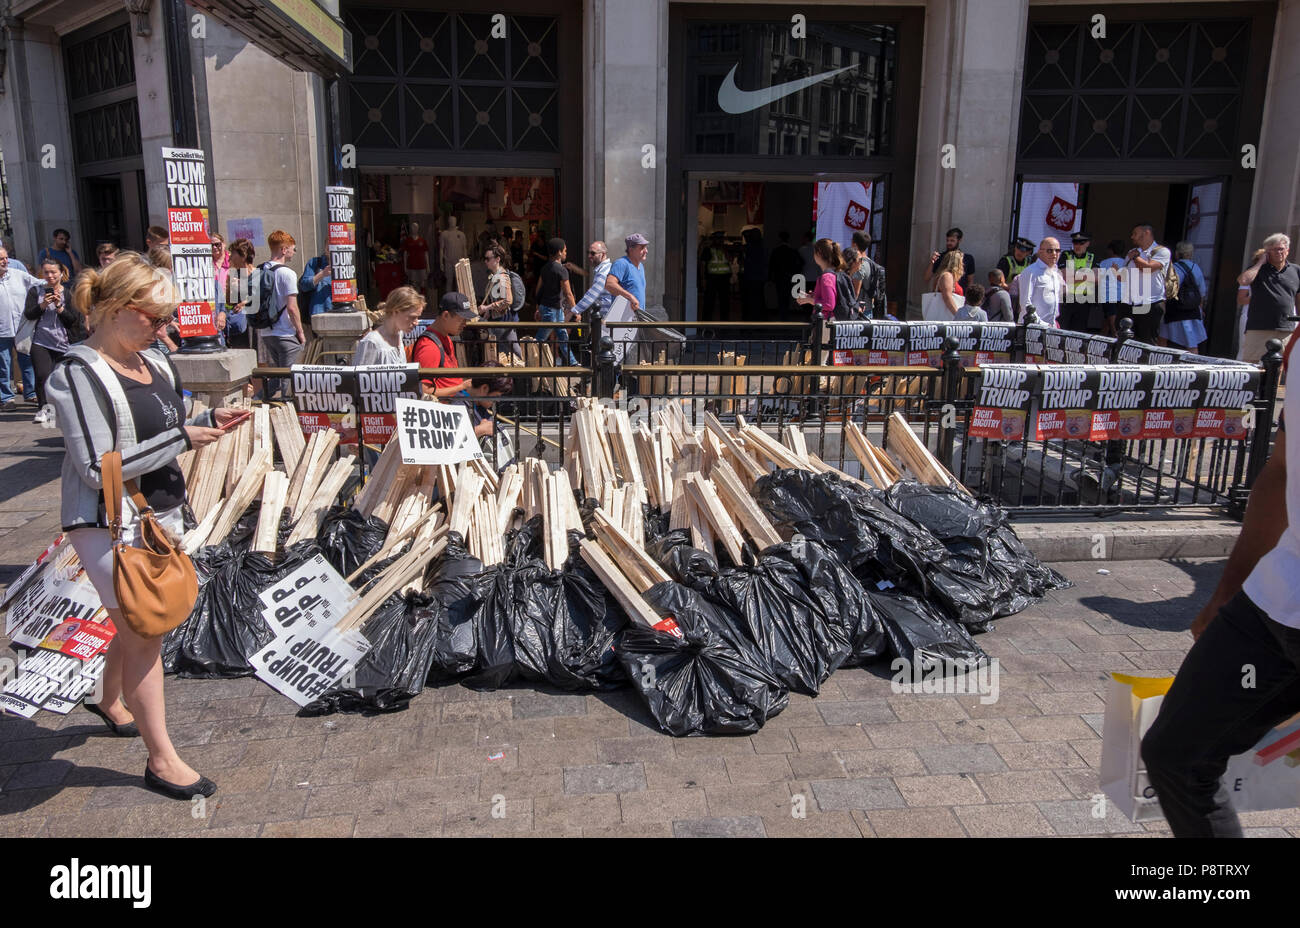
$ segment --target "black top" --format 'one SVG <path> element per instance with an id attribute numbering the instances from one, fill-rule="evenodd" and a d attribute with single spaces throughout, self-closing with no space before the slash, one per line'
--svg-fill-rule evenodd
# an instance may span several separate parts
<path id="1" fill-rule="evenodd" d="M 1288 327 L 1287 316 L 1296 314 L 1296 295 L 1300 288 L 1300 265 L 1288 261 L 1280 272 L 1267 260 L 1259 269 L 1251 286 L 1247 323 L 1247 330 L 1268 330 L 1284 329 Z"/>
<path id="2" fill-rule="evenodd" d="M 561 298 L 562 290 L 562 283 L 569 280 L 569 271 L 557 260 L 550 260 L 542 270 L 540 275 L 541 287 L 539 294 L 539 304 L 554 309 L 562 308 Z"/>
<path id="3" fill-rule="evenodd" d="M 146 362 L 146 366 L 152 376 L 151 383 L 146 384 L 130 379 L 115 371 L 125 394 L 134 422 L 137 441 L 149 439 L 168 429 L 185 425 L 183 400 L 166 378 L 159 375 L 155 368 Z M 174 460 L 163 466 L 136 478 L 136 483 L 149 505 L 158 513 L 185 503 L 185 482 L 179 465 Z"/>

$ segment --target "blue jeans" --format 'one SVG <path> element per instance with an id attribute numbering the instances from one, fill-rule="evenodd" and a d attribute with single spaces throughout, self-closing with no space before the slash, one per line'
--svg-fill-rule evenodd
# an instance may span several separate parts
<path id="1" fill-rule="evenodd" d="M 569 338 L 567 329 L 563 328 L 541 328 L 536 331 L 536 339 L 539 344 L 547 341 L 552 331 L 556 333 L 558 351 L 562 356 L 566 365 L 576 365 L 576 360 L 568 345 Z M 556 323 L 565 322 L 564 313 L 561 309 L 543 306 L 539 306 L 538 311 L 541 321 Z"/>
<path id="2" fill-rule="evenodd" d="M 15 339 L 11 337 L 0 337 L 0 403 L 8 402 L 14 398 L 11 386 L 13 348 Z M 35 397 L 35 373 L 29 355 L 18 354 L 18 361 L 22 376 L 24 396 L 30 398 Z"/>

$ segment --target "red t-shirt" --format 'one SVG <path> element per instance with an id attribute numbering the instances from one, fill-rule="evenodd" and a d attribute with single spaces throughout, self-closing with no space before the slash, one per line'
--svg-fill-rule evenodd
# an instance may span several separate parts
<path id="1" fill-rule="evenodd" d="M 455 349 L 449 337 L 437 332 L 430 328 L 414 344 L 412 350 L 412 360 L 422 368 L 457 368 L 458 364 Z M 463 378 L 453 377 L 431 379 L 436 390 L 465 384 Z M 426 384 L 432 382 L 427 377 L 421 380 Z"/>
<path id="2" fill-rule="evenodd" d="M 424 238 L 408 238 L 402 241 L 401 250 L 406 253 L 407 265 L 410 270 L 427 270 L 427 262 L 428 244 Z"/>

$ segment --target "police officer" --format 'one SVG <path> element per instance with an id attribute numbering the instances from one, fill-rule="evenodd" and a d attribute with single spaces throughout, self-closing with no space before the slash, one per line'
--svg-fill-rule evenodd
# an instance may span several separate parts
<path id="1" fill-rule="evenodd" d="M 704 297 L 701 317 L 708 319 L 725 320 L 728 316 L 730 301 L 730 282 L 732 270 L 725 246 L 725 234 L 721 231 L 715 231 L 711 238 L 711 243 L 703 250 L 700 263 L 704 272 Z M 711 307 L 716 315 L 710 313 Z"/>
<path id="2" fill-rule="evenodd" d="M 995 266 L 1002 271 L 1008 287 L 1016 276 L 1026 269 L 1035 259 L 1036 244 L 1023 237 L 1018 237 L 1013 241 L 1011 252 L 1002 256 Z"/>
<path id="3" fill-rule="evenodd" d="M 1072 250 L 1062 254 L 1058 264 L 1065 279 L 1068 294 L 1061 321 L 1062 328 L 1074 331 L 1100 332 L 1103 320 L 1100 306 L 1096 298 L 1096 279 L 1095 270 L 1098 264 L 1095 254 L 1089 250 L 1090 236 L 1082 230 L 1071 235 Z"/>

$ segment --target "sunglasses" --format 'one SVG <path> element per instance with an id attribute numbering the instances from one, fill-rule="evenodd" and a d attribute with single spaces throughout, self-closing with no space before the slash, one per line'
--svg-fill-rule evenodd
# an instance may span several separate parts
<path id="1" fill-rule="evenodd" d="M 133 305 L 127 304 L 127 308 L 147 318 L 151 325 L 152 329 L 156 332 L 175 322 L 175 315 L 170 315 L 163 318 L 159 318 L 148 312 Z"/>

